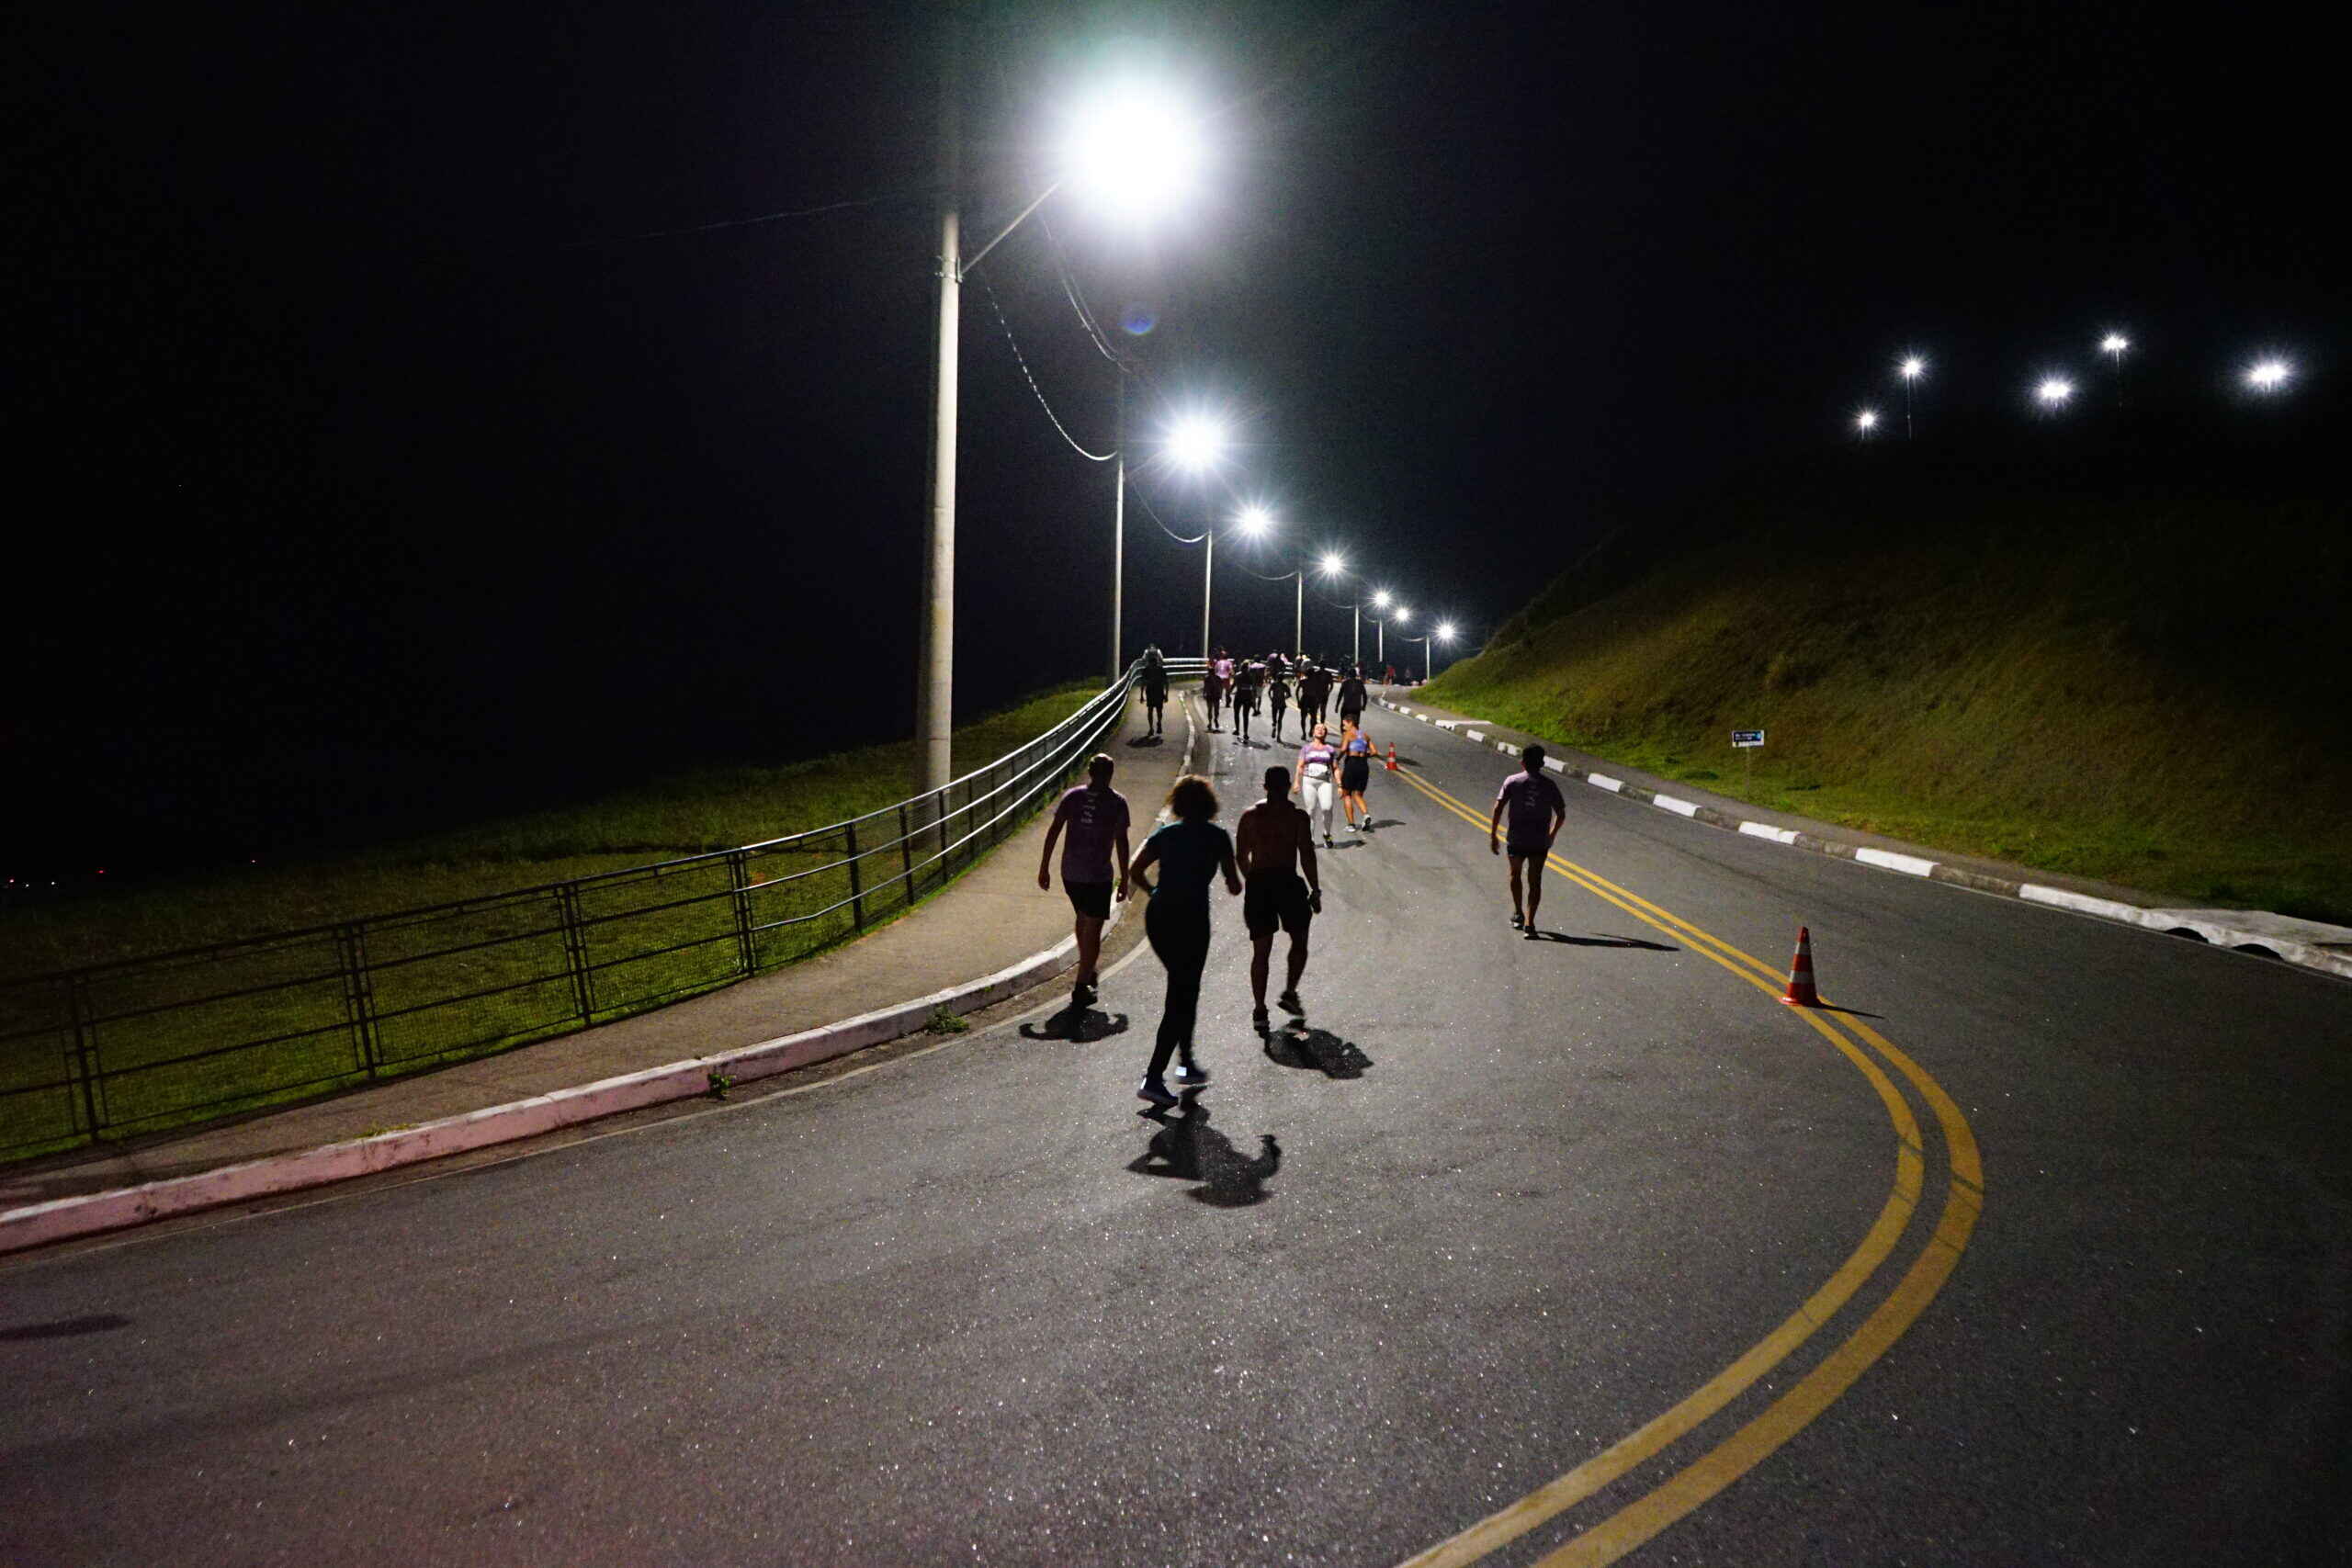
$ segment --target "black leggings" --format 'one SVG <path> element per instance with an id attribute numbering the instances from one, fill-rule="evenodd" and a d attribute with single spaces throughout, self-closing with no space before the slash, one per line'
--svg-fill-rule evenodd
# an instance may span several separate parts
<path id="1" fill-rule="evenodd" d="M 1193 1042 L 1201 983 L 1210 944 L 1211 928 L 1205 910 L 1195 913 L 1171 908 L 1155 900 L 1146 914 L 1147 939 L 1168 972 L 1163 1015 L 1146 1077 L 1159 1081 L 1173 1055 L 1191 1065 L 1193 1059 Z"/>

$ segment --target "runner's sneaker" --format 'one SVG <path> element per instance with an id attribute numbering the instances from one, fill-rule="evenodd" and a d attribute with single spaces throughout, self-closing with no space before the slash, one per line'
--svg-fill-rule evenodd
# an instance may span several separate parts
<path id="1" fill-rule="evenodd" d="M 1525 926 L 1525 919 L 1522 914 L 1515 910 L 1510 922 L 1513 930 L 1522 930 Z"/>
<path id="2" fill-rule="evenodd" d="M 1283 1010 L 1295 1016 L 1304 1017 L 1306 1010 L 1295 989 L 1286 989 L 1277 998 L 1277 1003 Z"/>
<path id="3" fill-rule="evenodd" d="M 1210 1074 L 1206 1068 L 1195 1063 L 1180 1064 L 1170 1077 L 1178 1085 L 1186 1088 L 1195 1088 L 1206 1085 L 1210 1080 Z"/>
<path id="4" fill-rule="evenodd" d="M 1163 1082 L 1151 1078 L 1146 1078 L 1138 1085 L 1137 1097 L 1156 1106 L 1166 1107 L 1177 1104 L 1179 1097 L 1170 1091 Z"/>
<path id="5" fill-rule="evenodd" d="M 1253 1007 L 1251 1017 L 1252 1027 L 1262 1035 L 1266 1034 L 1270 1027 L 1269 1010 L 1263 1006 Z"/>

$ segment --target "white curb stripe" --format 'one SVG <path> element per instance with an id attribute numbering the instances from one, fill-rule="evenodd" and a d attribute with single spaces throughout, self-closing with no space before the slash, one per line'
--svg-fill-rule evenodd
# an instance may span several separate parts
<path id="1" fill-rule="evenodd" d="M 1593 786 L 1615 793 L 1622 791 L 1623 786 L 1621 781 L 1608 775 L 1598 773 L 1587 774 L 1586 782 Z"/>
<path id="2" fill-rule="evenodd" d="M 2053 887 L 2028 884 L 2020 886 L 2019 897 L 2028 900 L 2048 904 L 2140 925 L 2142 912 L 2137 907 L 2112 900 L 2099 898 Z"/>
<path id="3" fill-rule="evenodd" d="M 1798 837 L 1797 831 L 1777 828 L 1761 822 L 1744 821 L 1739 824 L 1738 829 L 1741 833 L 1763 838 L 1786 846 L 1795 846 Z"/>
<path id="4" fill-rule="evenodd" d="M 1561 773 L 1565 773 L 1566 766 L 1561 761 L 1546 757 L 1543 765 L 1550 772 Z"/>
<path id="5" fill-rule="evenodd" d="M 1917 876 L 1932 875 L 1937 863 L 1917 857 L 1871 848 L 1858 848 L 1854 858 L 1863 863 Z"/>
<path id="6" fill-rule="evenodd" d="M 1487 739 L 1485 733 L 1475 729 L 1464 730 L 1467 738 L 1473 740 L 1483 741 Z"/>
<path id="7" fill-rule="evenodd" d="M 1687 818 L 1693 818 L 1699 808 L 1696 804 L 1662 795 L 1653 796 L 1652 805 Z"/>

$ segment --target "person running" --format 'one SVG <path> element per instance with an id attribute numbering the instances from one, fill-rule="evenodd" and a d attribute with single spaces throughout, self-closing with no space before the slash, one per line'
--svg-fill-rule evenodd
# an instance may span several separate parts
<path id="1" fill-rule="evenodd" d="M 1565 800 L 1558 787 L 1544 770 L 1544 749 L 1532 744 L 1521 752 L 1522 771 L 1505 779 L 1498 792 L 1490 819 L 1490 853 L 1508 853 L 1510 887 L 1513 908 L 1512 925 L 1532 941 L 1540 937 L 1536 923 L 1544 863 L 1566 818 Z M 1507 840 L 1498 841 L 1496 834 L 1508 817 Z M 1525 886 L 1522 901 L 1522 864 Z"/>
<path id="2" fill-rule="evenodd" d="M 1326 716 L 1326 708 L 1331 682 L 1330 671 L 1318 663 L 1309 663 L 1300 677 L 1299 694 L 1302 726 L 1322 725 Z"/>
<path id="3" fill-rule="evenodd" d="M 1283 739 L 1282 731 L 1283 717 L 1291 698 L 1291 688 L 1286 670 L 1277 664 L 1270 665 L 1266 688 L 1266 694 L 1271 720 L 1271 739 L 1279 744 Z"/>
<path id="4" fill-rule="evenodd" d="M 1393 688 L 1396 682 L 1396 666 L 1391 661 L 1385 666 L 1384 685 Z"/>
<path id="5" fill-rule="evenodd" d="M 1102 931 L 1109 915 L 1115 875 L 1119 897 L 1125 897 L 1130 816 L 1126 799 L 1110 787 L 1115 761 L 1107 754 L 1096 754 L 1088 763 L 1089 783 L 1067 791 L 1058 801 L 1041 854 L 1038 881 L 1041 890 L 1051 890 L 1050 866 L 1055 842 L 1066 833 L 1061 868 L 1064 889 L 1073 909 L 1078 960 L 1071 997 L 1073 1006 L 1087 1007 L 1096 999 Z"/>
<path id="6" fill-rule="evenodd" d="M 1307 962 L 1309 925 L 1321 906 L 1318 871 L 1308 815 L 1290 800 L 1291 773 L 1287 768 L 1276 764 L 1264 771 L 1265 797 L 1244 811 L 1236 829 L 1236 857 L 1244 883 L 1244 917 L 1253 946 L 1250 974 L 1253 1000 L 1252 1024 L 1262 1036 L 1268 1030 L 1267 987 L 1272 942 L 1277 928 L 1289 933 L 1285 986 L 1277 1001 L 1287 1013 L 1305 1016 L 1297 989 Z"/>
<path id="7" fill-rule="evenodd" d="M 1294 789 L 1301 795 L 1311 824 L 1319 820 L 1323 842 L 1328 848 L 1333 844 L 1332 828 L 1339 761 L 1338 751 L 1329 744 L 1328 725 L 1317 723 L 1297 754 Z"/>
<path id="8" fill-rule="evenodd" d="M 1340 685 L 1337 695 L 1340 716 L 1343 726 L 1360 726 L 1363 713 L 1368 705 L 1368 694 L 1360 668 L 1351 666 Z"/>
<path id="9" fill-rule="evenodd" d="M 1208 714 L 1209 727 L 1212 732 L 1218 730 L 1220 711 L 1230 671 L 1230 661 L 1223 657 L 1223 650 L 1220 647 L 1204 667 L 1203 693 Z"/>
<path id="10" fill-rule="evenodd" d="M 1340 789 L 1342 806 L 1351 827 L 1359 826 L 1367 834 L 1373 831 L 1372 815 L 1364 797 L 1368 785 L 1373 742 L 1359 726 L 1351 725 L 1345 729 L 1346 738 L 1341 748 Z"/>
<path id="11" fill-rule="evenodd" d="M 1193 773 L 1179 779 L 1166 800 L 1174 819 L 1156 829 L 1136 853 L 1120 896 L 1124 900 L 1137 886 L 1153 897 L 1146 915 L 1146 936 L 1167 974 L 1165 1002 L 1153 1053 L 1136 1095 L 1158 1107 L 1177 1103 L 1164 1075 L 1172 1055 L 1180 1062 L 1174 1081 L 1188 1089 L 1206 1084 L 1210 1075 L 1194 1060 L 1193 1037 L 1201 980 L 1211 942 L 1210 886 L 1221 871 L 1229 897 L 1241 894 L 1232 840 L 1214 820 L 1219 804 L 1208 780 Z M 1157 887 L 1144 876 L 1156 864 L 1161 873 Z"/>
<path id="12" fill-rule="evenodd" d="M 1156 644 L 1148 646 L 1144 655 L 1140 680 L 1148 717 L 1148 736 L 1159 736 L 1164 734 L 1164 706 L 1169 694 L 1170 682 L 1166 665 L 1159 649 Z"/>
<path id="13" fill-rule="evenodd" d="M 1239 739 L 1246 744 L 1250 740 L 1251 728 L 1259 711 L 1261 692 L 1264 671 L 1262 666 L 1254 660 L 1245 660 L 1238 665 L 1235 676 L 1233 705 L 1236 731 Z"/>

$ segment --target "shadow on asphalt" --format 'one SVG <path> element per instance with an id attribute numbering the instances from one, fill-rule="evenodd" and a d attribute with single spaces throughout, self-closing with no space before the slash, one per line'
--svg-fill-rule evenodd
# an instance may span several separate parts
<path id="1" fill-rule="evenodd" d="M 1538 928 L 1533 933 L 1536 939 L 1549 942 L 1591 947 L 1635 949 L 1645 951 L 1671 953 L 1682 951 L 1679 947 L 1645 940 L 1605 934 L 1588 936 L 1576 936 Z"/>
<path id="2" fill-rule="evenodd" d="M 75 1337 L 120 1329 L 130 1325 L 131 1319 L 116 1314 L 102 1314 L 0 1329 L 0 1342 L 19 1342 Z"/>
<path id="3" fill-rule="evenodd" d="M 1280 1066 L 1305 1070 L 1318 1070 L 1332 1079 L 1346 1080 L 1360 1078 L 1374 1063 L 1357 1044 L 1328 1031 L 1294 1022 L 1269 1032 L 1263 1040 L 1267 1055 Z"/>
<path id="4" fill-rule="evenodd" d="M 1130 739 L 1125 744 L 1131 749 L 1141 748 L 1157 748 L 1166 745 L 1165 735 L 1154 733 Z"/>
<path id="5" fill-rule="evenodd" d="M 1260 1203 L 1269 1196 L 1262 1185 L 1279 1170 L 1283 1154 L 1273 1134 L 1261 1134 L 1261 1152 L 1253 1158 L 1245 1157 L 1221 1132 L 1210 1126 L 1208 1108 L 1200 1103 L 1200 1089 L 1182 1090 L 1176 1113 L 1154 1106 L 1138 1114 L 1159 1124 L 1145 1152 L 1126 1167 L 1135 1173 L 1196 1182 L 1188 1196 L 1209 1206 L 1239 1207 Z"/>
<path id="6" fill-rule="evenodd" d="M 1040 1021 L 1021 1023 L 1018 1032 L 1024 1039 L 1091 1043 L 1127 1032 L 1131 1024 L 1127 1014 L 1110 1014 L 1100 1010 L 1069 1005 Z"/>

